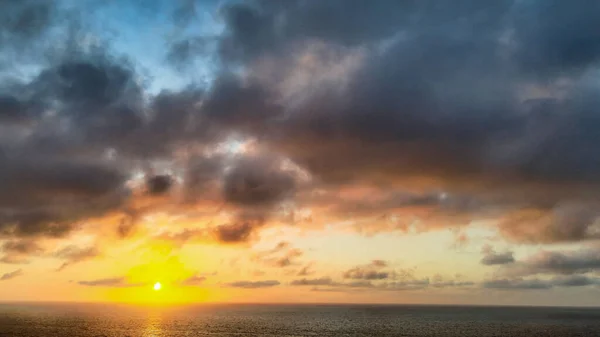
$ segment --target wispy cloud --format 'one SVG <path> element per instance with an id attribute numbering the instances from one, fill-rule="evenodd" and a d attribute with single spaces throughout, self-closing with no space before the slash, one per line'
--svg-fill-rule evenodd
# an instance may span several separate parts
<path id="1" fill-rule="evenodd" d="M 19 269 L 12 272 L 6 273 L 1 276 L 0 277 L 0 281 L 5 281 L 13 279 L 22 275 L 23 275 L 23 271 L 20 269 Z"/>
<path id="2" fill-rule="evenodd" d="M 125 277 L 114 277 L 116 278 L 95 279 L 97 280 L 80 281 L 76 282 L 80 285 L 94 287 L 114 287 L 118 288 L 133 287 L 138 287 L 146 285 L 145 283 L 128 283 Z"/>
<path id="3" fill-rule="evenodd" d="M 254 289 L 261 288 L 268 288 L 280 285 L 280 282 L 276 280 L 251 281 L 250 281 L 242 280 L 241 281 L 237 281 L 225 284 L 226 286 L 236 288 Z"/>

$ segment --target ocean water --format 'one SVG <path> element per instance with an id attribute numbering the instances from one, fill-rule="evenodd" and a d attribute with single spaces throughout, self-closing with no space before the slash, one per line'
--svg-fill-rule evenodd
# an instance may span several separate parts
<path id="1" fill-rule="evenodd" d="M 508 336 L 512 337 L 559 336 L 600 336 L 600 309 L 491 307 L 342 305 L 206 305 L 159 308 L 88 304 L 84 305 L 60 304 L 0 304 L 0 336 L 55 337 L 100 337 L 227 336 L 462 336 Z"/>

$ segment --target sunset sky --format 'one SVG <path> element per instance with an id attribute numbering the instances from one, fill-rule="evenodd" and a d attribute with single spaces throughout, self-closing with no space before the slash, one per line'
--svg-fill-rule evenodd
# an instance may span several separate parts
<path id="1" fill-rule="evenodd" d="M 414 0 L 257 0 L 253 1 L 151 0 L 23 0 L 0 2 L 0 301 L 46 301 L 168 303 L 240 302 L 404 303 L 554 305 L 600 305 L 600 2 L 551 0 L 446 1 Z"/>

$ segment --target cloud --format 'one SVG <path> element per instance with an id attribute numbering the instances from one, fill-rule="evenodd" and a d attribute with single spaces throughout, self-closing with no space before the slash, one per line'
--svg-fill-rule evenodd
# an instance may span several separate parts
<path id="1" fill-rule="evenodd" d="M 582 275 L 569 275 L 567 276 L 562 276 L 554 278 L 552 282 L 555 286 L 566 287 L 576 287 L 594 285 L 600 285 L 600 279 L 595 277 L 590 277 Z"/>
<path id="2" fill-rule="evenodd" d="M 280 282 L 275 280 L 266 280 L 262 281 L 237 281 L 225 284 L 227 285 L 225 286 L 236 288 L 252 289 L 263 288 L 268 288 L 272 287 L 277 286 L 281 283 Z"/>
<path id="3" fill-rule="evenodd" d="M 141 283 L 137 283 L 133 284 L 132 283 L 128 283 L 124 277 L 116 277 L 114 278 L 109 278 L 93 280 L 85 281 L 78 281 L 77 283 L 80 285 L 92 287 L 113 287 L 117 288 L 130 287 L 139 287 L 145 285 Z"/>
<path id="4" fill-rule="evenodd" d="M 295 286 L 319 286 L 334 285 L 336 284 L 331 278 L 327 277 L 321 277 L 323 278 L 311 279 L 306 279 L 306 278 L 294 280 L 290 282 L 290 285 Z"/>
<path id="5" fill-rule="evenodd" d="M 182 89 L 150 90 L 150 78 L 140 71 L 145 61 L 123 56 L 110 41 L 95 36 L 89 8 L 71 16 L 61 2 L 25 1 L 0 4 L 0 46 L 7 55 L 0 60 L 0 186 L 0 237 L 9 238 L 67 237 L 97 218 L 134 213 L 140 220 L 147 213 L 160 212 L 179 215 L 210 205 L 231 216 L 230 221 L 216 221 L 193 235 L 224 244 L 246 243 L 258 237 L 259 231 L 273 224 L 289 223 L 317 225 L 342 222 L 364 235 L 387 231 L 432 230 L 466 224 L 482 219 L 495 224 L 506 239 L 520 243 L 566 243 L 597 239 L 600 169 L 596 111 L 599 87 L 594 78 L 600 56 L 595 21 L 600 7 L 576 2 L 499 1 L 492 4 L 469 0 L 435 6 L 422 2 L 374 0 L 371 6 L 343 1 L 290 1 L 286 6 L 267 0 L 227 2 L 219 10 L 223 33 L 174 37 L 165 56 L 181 69 L 199 59 L 211 61 L 209 81 L 193 81 Z M 347 274 L 350 280 L 384 280 L 393 275 L 374 266 Z M 168 19 L 185 28 L 198 9 L 189 3 Z M 484 264 L 508 263 L 513 257 L 503 253 L 484 257 Z M 168 174 L 139 175 L 161 165 Z M 291 258 L 281 258 L 275 265 L 295 265 Z M 294 216 L 308 208 L 311 215 L 299 220 Z M 124 237 L 131 227 L 123 224 L 119 229 Z M 187 242 L 191 229 L 176 240 Z M 157 199 L 137 192 L 144 189 Z"/>
<path id="6" fill-rule="evenodd" d="M 303 251 L 299 249 L 291 247 L 290 242 L 283 241 L 278 243 L 275 247 L 267 251 L 261 252 L 256 255 L 256 260 L 257 260 L 267 265 L 278 268 L 284 268 L 297 265 L 298 263 L 297 259 L 303 256 Z"/>
<path id="7" fill-rule="evenodd" d="M 485 281 L 481 284 L 485 288 L 493 289 L 516 290 L 522 289 L 523 290 L 532 290 L 549 289 L 555 287 L 580 287 L 600 284 L 600 279 L 593 277 L 589 277 L 581 275 L 571 275 L 569 276 L 561 276 L 550 279 L 525 279 L 521 278 L 505 279 L 498 279 Z"/>
<path id="8" fill-rule="evenodd" d="M 494 265 L 499 265 L 510 264 L 516 262 L 513 256 L 513 252 L 508 251 L 503 253 L 496 253 L 492 246 L 486 245 L 482 250 L 483 256 L 481 260 L 481 264 L 489 266 Z"/>
<path id="9" fill-rule="evenodd" d="M 282 163 L 275 158 L 260 156 L 249 156 L 247 157 L 241 157 L 234 165 L 230 172 L 227 173 L 224 179 L 223 192 L 225 200 L 235 204 L 257 207 L 262 206 L 269 206 L 284 199 L 293 193 L 296 184 L 293 171 L 282 169 Z"/>
<path id="10" fill-rule="evenodd" d="M 587 67 L 596 64 L 600 58 L 600 45 L 598 41 L 598 34 L 591 27 L 594 15 L 600 13 L 600 7 L 594 4 L 585 8 L 573 5 L 568 5 L 556 0 L 549 1 L 534 1 L 523 4 L 515 19 L 517 51 L 516 52 L 523 70 L 539 76 L 544 76 L 581 71 Z M 564 29 L 568 25 L 571 29 Z"/>
<path id="11" fill-rule="evenodd" d="M 530 274 L 544 273 L 551 274 L 562 274 L 566 275 L 591 272 L 600 270 L 600 251 L 595 248 L 583 248 L 581 249 L 562 252 L 558 251 L 542 251 L 523 261 L 523 264 L 519 266 L 519 272 Z"/>
<path id="12" fill-rule="evenodd" d="M 468 288 L 477 285 L 476 282 L 456 280 L 444 280 L 438 274 L 432 282 L 429 278 L 418 278 L 407 271 L 394 272 L 394 280 L 386 280 L 386 278 L 378 278 L 374 277 L 368 278 L 362 278 L 349 281 L 336 281 L 329 277 L 311 278 L 313 279 L 306 278 L 296 279 L 290 282 L 290 286 L 314 286 L 313 291 L 352 291 L 363 290 L 386 291 L 409 291 L 420 290 L 428 288 L 444 289 L 455 288 Z M 387 266 L 382 260 L 374 260 L 371 265 L 381 264 Z"/>
<path id="13" fill-rule="evenodd" d="M 181 282 L 181 285 L 188 286 L 196 286 L 201 285 L 206 281 L 207 277 L 203 276 L 194 275 L 186 279 Z"/>
<path id="14" fill-rule="evenodd" d="M 65 261 L 57 270 L 60 271 L 74 264 L 89 260 L 97 257 L 101 255 L 97 247 L 95 246 L 81 247 L 70 245 L 53 253 L 54 257 L 61 259 Z"/>
<path id="15" fill-rule="evenodd" d="M 475 286 L 476 284 L 475 282 L 469 281 L 460 281 L 451 280 L 447 281 L 440 281 L 432 283 L 431 286 L 435 287 L 436 288 L 447 288 L 458 287 L 458 288 Z"/>
<path id="16" fill-rule="evenodd" d="M 28 263 L 30 257 L 43 253 L 43 249 L 38 245 L 36 241 L 24 239 L 17 240 L 7 241 L 1 246 L 0 250 L 4 255 L 0 258 L 0 262 L 5 263 L 13 264 Z"/>
<path id="17" fill-rule="evenodd" d="M 155 175 L 147 178 L 146 183 L 147 189 L 149 194 L 154 195 L 160 195 L 168 192 L 171 187 L 173 183 L 172 177 L 168 175 Z"/>
<path id="18" fill-rule="evenodd" d="M 498 279 L 496 280 L 491 280 L 483 282 L 483 287 L 491 289 L 548 289 L 552 287 L 548 282 L 536 279 L 529 280 L 519 279 Z"/>
<path id="19" fill-rule="evenodd" d="M 310 264 L 303 267 L 297 272 L 296 276 L 308 276 L 314 274 L 314 272 L 315 271 L 311 270 L 312 264 L 311 266 Z"/>
<path id="20" fill-rule="evenodd" d="M 225 243 L 238 243 L 247 241 L 250 237 L 255 228 L 262 226 L 263 222 L 264 221 L 256 220 L 254 221 L 242 221 L 229 224 L 219 225 L 215 230 L 216 237 L 218 241 Z"/>
<path id="21" fill-rule="evenodd" d="M 19 269 L 12 272 L 6 273 L 1 276 L 0 277 L 0 281 L 6 281 L 20 276 L 24 274 L 23 273 L 21 269 Z"/>
<path id="22" fill-rule="evenodd" d="M 5 2 L 0 6 L 2 14 L 0 17 L 2 24 L 0 24 L 0 32 L 2 36 L 0 41 L 5 49 L 8 47 L 25 47 L 27 42 L 30 43 L 41 37 L 46 31 L 50 27 L 55 23 L 56 17 L 56 4 L 33 0 L 27 0 L 16 2 Z"/>
<path id="23" fill-rule="evenodd" d="M 555 209 L 546 205 L 570 202 L 582 195 L 596 206 L 598 197 L 585 183 L 596 184 L 598 180 L 594 138 L 585 125 L 593 122 L 592 114 L 597 86 L 579 79 L 576 69 L 593 69 L 597 55 L 588 12 L 572 32 L 550 20 L 554 15 L 562 22 L 571 22 L 579 10 L 568 11 L 572 4 L 553 7 L 542 21 L 530 19 L 546 4 L 503 1 L 493 5 L 464 1 L 452 6 L 431 7 L 418 2 L 397 4 L 384 0 L 368 8 L 358 4 L 301 2 L 282 7 L 266 0 L 225 6 L 222 11 L 226 31 L 220 42 L 221 59 L 228 64 L 239 66 L 245 71 L 243 77 L 224 73 L 207 94 L 207 114 L 223 125 L 254 136 L 290 158 L 330 189 L 350 184 L 382 186 L 381 182 L 416 184 L 415 178 L 436 183 L 415 186 L 419 191 L 442 190 L 450 196 L 447 201 L 426 200 L 430 211 L 448 215 L 461 212 L 469 216 L 479 216 L 474 208 L 444 207 L 453 195 L 465 195 L 501 216 L 518 217 L 525 211 L 539 212 L 549 220 L 534 225 L 541 230 L 522 233 L 511 220 L 502 224 L 502 232 L 513 241 L 553 242 L 586 240 L 596 237 L 589 229 L 591 217 L 583 217 L 575 229 L 563 231 L 570 223 L 560 207 Z M 542 57 L 538 65 L 550 62 L 543 43 L 565 57 L 576 56 L 559 49 L 569 41 L 580 41 L 584 57 L 575 68 L 565 66 L 560 76 L 550 67 L 538 67 L 545 77 L 540 82 L 521 66 Z M 550 94 L 545 101 L 522 99 L 523 87 L 542 89 L 564 77 L 565 73 L 576 79 L 564 98 Z M 331 20 L 328 14 L 344 10 L 349 15 Z M 384 214 L 396 211 L 393 207 L 381 207 Z M 556 63 L 568 65 L 575 59 Z"/>
<path id="24" fill-rule="evenodd" d="M 348 270 L 344 272 L 343 277 L 347 279 L 362 280 L 378 280 L 387 279 L 391 277 L 393 273 L 386 271 L 379 270 L 387 266 L 387 262 L 380 260 L 373 260 L 370 264 L 362 266 L 358 266 Z"/>

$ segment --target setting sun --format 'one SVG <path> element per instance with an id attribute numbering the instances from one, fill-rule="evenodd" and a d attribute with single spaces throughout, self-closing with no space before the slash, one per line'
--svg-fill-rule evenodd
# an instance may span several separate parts
<path id="1" fill-rule="evenodd" d="M 160 282 L 156 282 L 153 287 L 154 290 L 157 291 L 161 290 L 162 286 Z"/>

